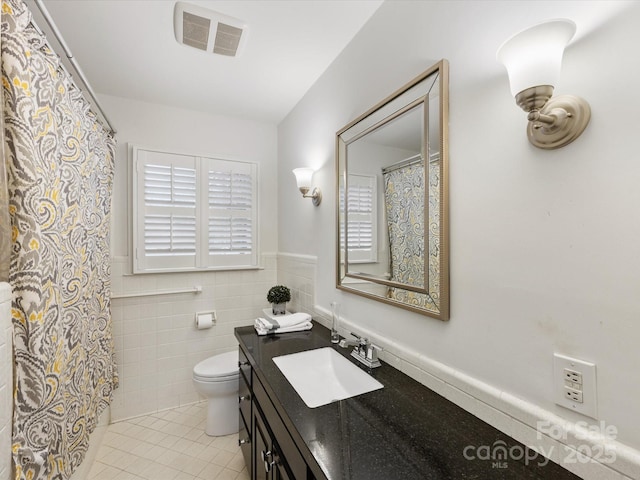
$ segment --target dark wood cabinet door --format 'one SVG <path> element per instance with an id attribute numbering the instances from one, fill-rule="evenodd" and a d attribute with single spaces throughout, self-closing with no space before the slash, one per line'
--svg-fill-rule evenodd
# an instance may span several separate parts
<path id="1" fill-rule="evenodd" d="M 253 441 L 254 449 L 253 454 L 254 462 L 254 480 L 272 480 L 272 471 L 271 464 L 273 456 L 272 445 L 272 440 L 261 413 L 255 405 L 253 411 Z"/>
<path id="2" fill-rule="evenodd" d="M 275 466 L 275 472 L 274 470 L 276 480 L 295 480 L 293 477 L 289 476 L 289 474 L 285 466 L 282 462 L 283 461 L 278 461 Z"/>

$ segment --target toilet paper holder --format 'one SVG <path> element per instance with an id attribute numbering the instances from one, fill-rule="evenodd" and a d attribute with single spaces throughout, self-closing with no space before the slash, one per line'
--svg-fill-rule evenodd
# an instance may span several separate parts
<path id="1" fill-rule="evenodd" d="M 216 323 L 217 318 L 216 313 L 213 309 L 212 311 L 208 311 L 198 312 L 195 313 L 195 325 L 197 330 L 207 329 L 213 327 Z"/>

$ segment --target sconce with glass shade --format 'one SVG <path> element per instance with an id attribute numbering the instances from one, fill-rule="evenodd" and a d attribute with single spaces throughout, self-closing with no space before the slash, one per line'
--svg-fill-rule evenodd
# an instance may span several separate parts
<path id="1" fill-rule="evenodd" d="M 304 198 L 311 198 L 314 206 L 318 206 L 321 202 L 322 197 L 321 190 L 316 187 L 312 187 L 312 181 L 314 170 L 310 168 L 297 168 L 292 171 L 296 178 L 297 186 L 302 193 Z M 307 193 L 311 190 L 311 194 Z"/>
<path id="2" fill-rule="evenodd" d="M 498 60 L 503 63 L 507 70 L 510 82 L 511 91 L 520 107 L 529 114 L 527 132 L 530 143 L 539 148 L 546 149 L 554 149 L 562 147 L 579 137 L 589 123 L 591 113 L 589 104 L 582 98 L 572 95 L 562 95 L 552 98 L 554 88 L 559 79 L 564 48 L 574 36 L 576 29 L 575 23 L 566 19 L 558 19 L 535 25 L 511 37 L 500 47 L 497 53 Z"/>

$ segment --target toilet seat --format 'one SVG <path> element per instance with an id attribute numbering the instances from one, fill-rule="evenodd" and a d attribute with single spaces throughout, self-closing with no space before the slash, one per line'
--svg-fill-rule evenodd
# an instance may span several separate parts
<path id="1" fill-rule="evenodd" d="M 237 350 L 213 356 L 206 359 L 197 364 L 193 370 L 193 376 L 196 380 L 212 382 L 219 382 L 237 379 L 239 374 L 238 359 L 239 361 L 238 352 Z"/>

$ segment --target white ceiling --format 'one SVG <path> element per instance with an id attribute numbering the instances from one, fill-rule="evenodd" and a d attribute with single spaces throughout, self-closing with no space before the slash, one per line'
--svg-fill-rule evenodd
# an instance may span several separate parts
<path id="1" fill-rule="evenodd" d="M 211 54 L 180 44 L 175 40 L 173 28 L 174 0 L 44 0 L 45 5 L 73 55 L 96 93 L 104 94 L 218 114 L 278 123 L 283 119 L 378 8 L 383 0 L 316 0 L 186 1 L 245 21 L 249 27 L 249 37 L 242 55 L 234 58 Z M 36 6 L 28 2 L 39 24 Z"/>

